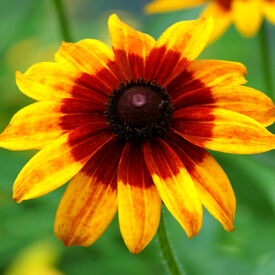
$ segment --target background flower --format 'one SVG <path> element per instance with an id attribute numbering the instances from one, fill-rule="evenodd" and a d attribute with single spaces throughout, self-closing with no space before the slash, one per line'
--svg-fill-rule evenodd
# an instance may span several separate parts
<path id="1" fill-rule="evenodd" d="M 9 267 L 4 273 L 4 275 L 65 275 L 56 268 L 54 266 L 58 259 L 59 254 L 56 246 L 49 240 L 43 240 L 45 241 L 40 241 L 36 243 L 31 244 L 30 246 L 26 247 L 16 255 L 13 255 L 13 260 Z"/>
<path id="2" fill-rule="evenodd" d="M 215 21 L 215 26 L 212 35 L 212 40 L 216 39 L 233 23 L 234 23 L 239 32 L 245 36 L 253 36 L 258 30 L 261 24 L 263 17 L 266 17 L 271 23 L 275 24 L 275 0 L 194 0 L 196 1 L 188 0 L 156 0 L 150 3 L 145 7 L 145 11 L 149 13 L 163 12 L 174 11 L 180 9 L 195 7 L 199 5 L 207 3 L 207 6 L 202 13 L 201 16 L 212 16 Z"/>

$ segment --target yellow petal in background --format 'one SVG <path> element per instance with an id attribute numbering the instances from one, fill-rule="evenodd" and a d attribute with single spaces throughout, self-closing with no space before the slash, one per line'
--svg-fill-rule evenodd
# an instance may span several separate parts
<path id="1" fill-rule="evenodd" d="M 189 8 L 197 6 L 207 2 L 207 0 L 155 0 L 145 6 L 145 12 L 149 13 L 153 13 L 164 12 L 173 11 L 181 9 Z"/>
<path id="2" fill-rule="evenodd" d="M 262 1 L 256 0 L 233 0 L 232 5 L 233 19 L 236 26 L 236 27 L 241 34 L 248 37 L 253 36 L 258 30 L 262 22 L 262 8 L 261 10 Z"/>
<path id="3" fill-rule="evenodd" d="M 262 6 L 263 12 L 267 19 L 273 24 L 275 24 L 275 1 L 266 0 L 262 2 Z"/>
<path id="4" fill-rule="evenodd" d="M 59 253 L 57 248 L 51 241 L 47 240 L 48 241 L 42 241 L 37 243 L 33 243 L 33 244 L 27 247 L 22 251 L 20 251 L 13 262 L 3 274 L 4 275 L 66 275 L 53 266 L 58 259 Z"/>
<path id="5" fill-rule="evenodd" d="M 211 34 L 210 40 L 211 42 L 219 38 L 227 29 L 232 23 L 233 19 L 232 12 L 229 8 L 229 10 L 225 9 L 220 5 L 219 6 L 218 1 L 212 1 L 206 8 L 202 13 L 201 16 L 204 17 L 212 17 L 214 20 L 214 26 L 213 31 Z"/>

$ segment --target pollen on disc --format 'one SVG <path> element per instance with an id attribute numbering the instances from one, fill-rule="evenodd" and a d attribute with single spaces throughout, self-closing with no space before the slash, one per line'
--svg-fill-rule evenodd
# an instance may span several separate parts
<path id="1" fill-rule="evenodd" d="M 120 98 L 118 104 L 118 108 L 119 116 L 125 121 L 131 125 L 138 127 L 156 120 L 160 117 L 161 113 L 161 108 L 159 107 L 161 103 L 161 97 L 153 88 L 134 86 L 136 87 L 131 87 L 125 91 L 125 92 Z"/>
<path id="2" fill-rule="evenodd" d="M 147 102 L 147 98 L 144 94 L 138 93 L 137 93 L 133 95 L 132 98 L 132 103 L 134 107 L 140 107 L 144 106 Z"/>

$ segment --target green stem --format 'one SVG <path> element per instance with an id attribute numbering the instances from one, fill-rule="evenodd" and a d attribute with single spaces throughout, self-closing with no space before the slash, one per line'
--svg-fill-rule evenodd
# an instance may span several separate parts
<path id="1" fill-rule="evenodd" d="M 259 40 L 261 55 L 262 63 L 264 78 L 265 86 L 265 90 L 266 94 L 272 97 L 272 90 L 273 92 L 272 83 L 272 77 L 271 62 L 270 49 L 268 41 L 268 32 L 266 24 L 266 22 L 264 21 L 261 28 L 259 32 Z"/>
<path id="2" fill-rule="evenodd" d="M 62 0 L 53 0 L 53 2 L 55 6 L 56 11 L 60 27 L 63 38 L 63 40 L 68 42 L 72 42 L 72 37 L 69 28 L 67 14 L 66 16 L 64 5 Z"/>
<path id="3" fill-rule="evenodd" d="M 179 266 L 173 253 L 172 249 L 170 245 L 165 226 L 164 218 L 163 217 L 163 212 L 160 219 L 160 221 L 159 228 L 157 234 L 160 248 L 164 259 L 171 274 L 174 275 L 181 275 L 183 274 Z"/>

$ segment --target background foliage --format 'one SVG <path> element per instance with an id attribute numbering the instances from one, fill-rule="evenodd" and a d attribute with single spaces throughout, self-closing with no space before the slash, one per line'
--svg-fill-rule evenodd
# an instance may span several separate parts
<path id="1" fill-rule="evenodd" d="M 65 186 L 43 197 L 17 205 L 12 199 L 12 184 L 21 168 L 35 152 L 31 151 L 12 152 L 0 148 L 0 274 L 13 275 L 54 275 L 59 274 L 76 275 L 125 274 L 129 275 L 166 274 L 155 238 L 143 252 L 136 256 L 129 253 L 122 240 L 119 231 L 117 216 L 104 234 L 95 244 L 88 248 L 76 247 L 67 248 L 54 236 L 53 229 L 55 213 L 60 199 L 64 191 Z M 197 275 L 222 274 L 226 275 L 239 274 L 270 275 L 275 273 L 275 151 L 253 156 L 239 156 L 212 152 L 227 173 L 231 181 L 237 197 L 237 208 L 235 224 L 236 230 L 231 233 L 225 232 L 220 224 L 205 211 L 202 232 L 190 241 L 184 232 L 167 211 L 165 216 L 167 228 L 174 249 L 187 274 Z M 32 101 L 19 92 L 15 83 L 15 70 L 23 72 L 32 64 L 41 61 L 51 61 L 62 40 L 54 8 L 53 1 L 48 0 L 0 1 L 0 132 L 6 126 L 14 113 Z M 143 12 L 143 6 L 150 1 L 108 0 L 103 1 L 87 0 L 69 0 L 65 2 L 70 21 L 70 28 L 75 41 L 85 38 L 95 38 L 110 44 L 108 34 L 107 17 L 114 12 L 131 25 L 157 38 L 168 26 L 177 21 L 185 19 L 196 19 L 202 8 L 192 9 L 170 13 L 146 16 Z M 220 59 L 243 62 L 248 68 L 248 85 L 263 91 L 264 87 L 257 35 L 250 39 L 243 38 L 232 26 L 222 38 L 207 48 L 199 58 L 204 59 Z M 272 48 L 273 76 L 275 60 L 275 26 L 268 24 L 270 43 Z M 275 127 L 271 125 L 270 130 L 275 132 Z M 49 267 L 54 265 L 56 269 Z"/>

